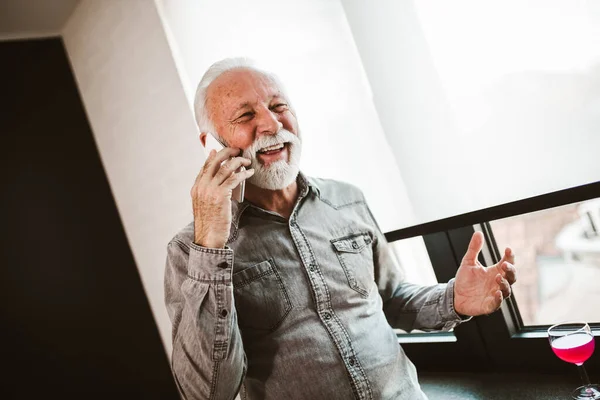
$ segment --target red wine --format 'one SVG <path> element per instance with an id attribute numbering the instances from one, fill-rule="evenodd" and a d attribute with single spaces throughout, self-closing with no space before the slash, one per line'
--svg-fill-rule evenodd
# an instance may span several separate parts
<path id="1" fill-rule="evenodd" d="M 588 359 L 593 354 L 595 346 L 594 337 L 586 333 L 577 333 L 575 334 L 561 337 L 552 341 L 551 346 L 555 354 L 564 361 L 580 365 Z"/>

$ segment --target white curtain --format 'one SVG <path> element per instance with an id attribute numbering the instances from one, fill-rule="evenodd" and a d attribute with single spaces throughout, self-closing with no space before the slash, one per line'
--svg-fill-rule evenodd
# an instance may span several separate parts
<path id="1" fill-rule="evenodd" d="M 430 0 L 400 1 L 384 0 L 376 4 L 362 0 L 342 0 L 364 66 L 373 90 L 374 100 L 381 122 L 398 164 L 418 223 L 430 221 L 600 180 L 600 2 L 580 0 L 481 1 L 475 0 Z"/>

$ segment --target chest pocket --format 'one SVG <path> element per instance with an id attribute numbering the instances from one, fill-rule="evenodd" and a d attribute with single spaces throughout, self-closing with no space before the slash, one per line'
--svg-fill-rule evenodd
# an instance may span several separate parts
<path id="1" fill-rule="evenodd" d="M 374 285 L 373 264 L 373 254 L 371 246 L 372 240 L 371 236 L 366 233 L 357 233 L 340 238 L 331 240 L 333 246 L 342 268 L 346 276 L 349 286 L 362 296 L 366 298 Z"/>
<path id="2" fill-rule="evenodd" d="M 271 259 L 257 264 L 233 274 L 232 278 L 234 289 L 234 295 L 235 305 L 238 317 L 238 324 L 240 328 L 247 328 L 259 330 L 272 331 L 278 327 L 292 309 L 292 305 L 282 280 Z"/>

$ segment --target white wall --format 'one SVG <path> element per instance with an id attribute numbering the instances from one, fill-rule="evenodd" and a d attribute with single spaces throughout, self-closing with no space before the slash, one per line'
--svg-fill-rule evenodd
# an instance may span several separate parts
<path id="1" fill-rule="evenodd" d="M 84 0 L 79 5 L 63 30 L 64 40 L 106 173 L 155 318 L 168 353 L 170 354 L 170 324 L 163 301 L 163 280 L 166 246 L 172 235 L 192 219 L 189 190 L 203 161 L 194 133 L 195 125 L 154 1 L 150 0 Z M 89 250 L 110 252 L 111 248 L 103 248 L 102 243 L 94 243 Z"/>
<path id="2" fill-rule="evenodd" d="M 290 92 L 291 100 L 297 110 L 304 141 L 302 170 L 310 175 L 333 178 L 351 182 L 362 188 L 382 229 L 387 231 L 412 224 L 412 209 L 405 192 L 402 177 L 387 143 L 374 106 L 368 82 L 341 4 L 339 0 L 274 0 L 234 1 L 158 0 L 186 87 L 186 93 L 191 104 L 196 85 L 205 70 L 215 61 L 231 56 L 249 56 L 279 75 Z"/>

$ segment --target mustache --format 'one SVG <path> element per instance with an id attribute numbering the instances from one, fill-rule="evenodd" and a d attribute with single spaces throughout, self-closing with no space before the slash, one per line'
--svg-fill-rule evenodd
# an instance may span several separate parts
<path id="1" fill-rule="evenodd" d="M 263 148 L 287 143 L 293 144 L 300 144 L 301 140 L 298 136 L 282 128 L 276 135 L 261 136 L 254 141 L 243 153 L 244 157 L 252 159 L 255 158 L 258 151 Z"/>

